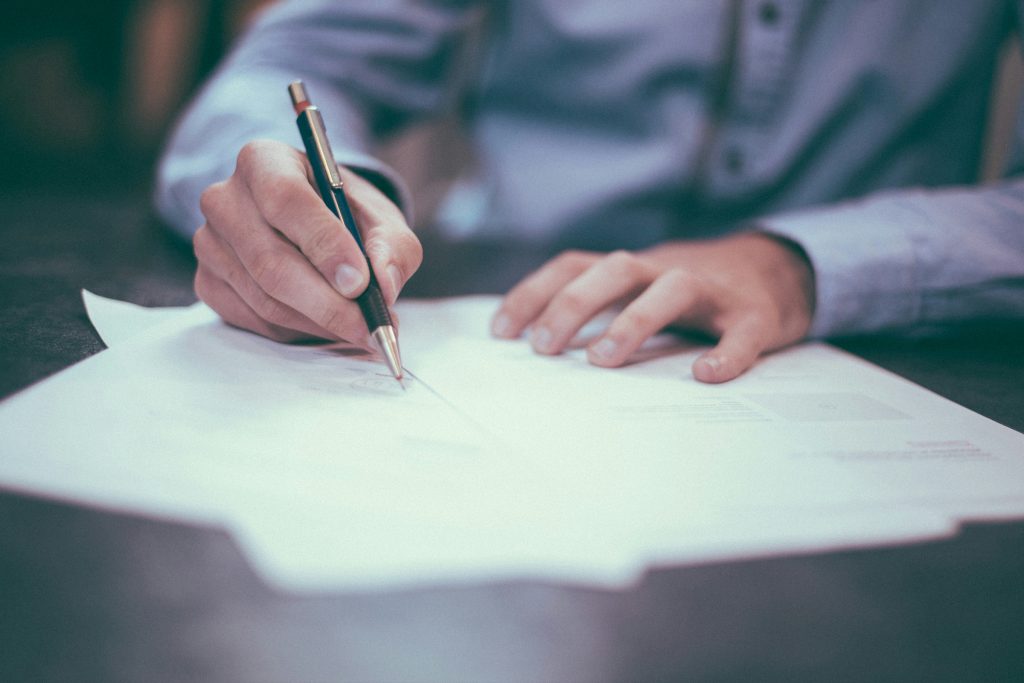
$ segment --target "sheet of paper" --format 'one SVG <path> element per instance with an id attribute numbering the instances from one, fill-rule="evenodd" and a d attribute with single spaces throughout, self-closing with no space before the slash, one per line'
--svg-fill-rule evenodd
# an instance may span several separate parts
<path id="1" fill-rule="evenodd" d="M 770 357 L 740 381 L 716 387 L 697 384 L 688 373 L 695 350 L 653 346 L 647 360 L 615 372 L 588 367 L 579 351 L 551 359 L 534 356 L 523 342 L 492 341 L 485 330 L 496 299 L 401 303 L 403 355 L 414 375 L 401 390 L 381 365 L 342 349 L 280 345 L 225 326 L 204 306 L 157 314 L 93 300 L 89 311 L 99 328 L 119 324 L 108 350 L 0 405 L 0 482 L 9 487 L 107 507 L 223 524 L 232 530 L 268 580 L 288 589 L 371 588 L 429 581 L 474 580 L 527 576 L 602 583 L 627 582 L 650 564 L 898 542 L 949 533 L 960 518 L 1024 513 L 1024 437 L 828 346 L 810 345 Z"/>
<path id="2" fill-rule="evenodd" d="M 83 303 L 90 320 L 106 346 L 110 347 L 122 343 L 155 326 L 181 317 L 184 307 L 146 307 L 97 295 L 87 290 L 82 290 Z M 202 304 L 198 303 L 188 308 L 201 308 Z"/>
<path id="3" fill-rule="evenodd" d="M 582 349 L 551 358 L 535 356 L 523 341 L 493 341 L 482 324 L 494 309 L 491 301 L 464 302 L 456 311 L 466 317 L 445 328 L 428 306 L 406 308 L 402 322 L 414 328 L 429 323 L 443 334 L 409 339 L 405 346 L 425 368 L 420 377 L 526 453 L 538 454 L 536 465 L 552 477 L 579 478 L 582 471 L 602 490 L 615 482 L 627 499 L 631 485 L 647 499 L 660 490 L 666 505 L 676 505 L 679 498 L 780 507 L 857 505 L 888 502 L 911 503 L 950 514 L 972 514 L 992 501 L 1024 502 L 1024 436 L 837 349 L 823 344 L 808 344 L 772 355 L 734 382 L 712 387 L 693 381 L 689 367 L 701 349 L 674 349 L 620 370 L 600 371 L 588 366 Z"/>

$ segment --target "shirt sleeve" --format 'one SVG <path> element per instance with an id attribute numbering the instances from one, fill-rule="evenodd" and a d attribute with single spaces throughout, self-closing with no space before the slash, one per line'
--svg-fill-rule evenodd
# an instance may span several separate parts
<path id="1" fill-rule="evenodd" d="M 974 319 L 1016 317 L 1024 318 L 1024 180 L 1016 179 L 988 187 L 907 190 L 876 195 L 857 201 L 767 218 L 760 223 L 765 231 L 792 239 L 804 249 L 814 268 L 816 284 L 815 315 L 809 335 L 815 338 L 882 331 L 946 326 Z"/>
<path id="2" fill-rule="evenodd" d="M 964 322 L 992 318 L 1024 318 L 1024 104 L 1022 100 L 1009 161 L 1002 182 L 975 187 L 921 188 L 886 192 L 831 206 L 822 206 L 764 218 L 758 222 L 763 230 L 792 240 L 803 248 L 814 268 L 816 284 L 815 314 L 809 335 L 816 338 L 883 331 L 914 331 L 948 327 Z M 1019 27 L 1024 21 L 1024 0 L 1017 5 Z"/>
<path id="3" fill-rule="evenodd" d="M 411 222 L 410 192 L 395 172 L 370 154 L 375 140 L 415 119 L 442 112 L 456 98 L 455 65 L 466 30 L 473 20 L 472 8 L 456 2 L 404 2 L 400 0 L 369 0 L 357 1 L 299 0 L 273 6 L 261 14 L 181 117 L 167 144 L 157 168 L 155 203 L 159 214 L 176 230 L 188 237 L 203 223 L 198 200 L 205 187 L 231 176 L 240 147 L 253 139 L 274 139 L 303 150 L 286 86 L 302 78 L 314 103 L 321 109 L 337 160 L 368 177 L 398 204 Z"/>

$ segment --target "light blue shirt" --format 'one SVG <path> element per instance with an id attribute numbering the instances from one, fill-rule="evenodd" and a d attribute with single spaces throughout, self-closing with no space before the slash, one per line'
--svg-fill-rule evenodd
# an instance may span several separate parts
<path id="1" fill-rule="evenodd" d="M 1019 125 L 1010 167 L 1002 184 L 975 186 L 997 54 L 1024 14 L 1024 5 L 1008 0 L 722 0 L 510 0 L 490 3 L 452 0 L 298 0 L 273 7 L 261 16 L 187 112 L 169 143 L 159 170 L 157 204 L 165 219 L 188 235 L 202 223 L 197 197 L 206 186 L 231 174 L 238 149 L 253 138 L 275 138 L 302 149 L 284 86 L 302 77 L 326 121 L 339 162 L 360 168 L 409 211 L 408 193 L 395 173 L 372 156 L 377 140 L 412 122 L 458 111 L 475 150 L 476 164 L 448 205 L 449 229 L 470 239 L 529 241 L 554 248 L 637 249 L 666 239 L 711 237 L 753 225 L 799 242 L 815 267 L 817 298 L 811 336 L 939 326 L 985 317 L 1024 316 L 1024 178 L 1024 125 Z M 479 59 L 463 59 L 470 37 L 479 41 Z"/>

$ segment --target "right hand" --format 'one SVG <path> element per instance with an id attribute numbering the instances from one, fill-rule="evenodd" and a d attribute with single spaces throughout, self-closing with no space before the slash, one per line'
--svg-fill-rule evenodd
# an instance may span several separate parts
<path id="1" fill-rule="evenodd" d="M 227 180 L 209 186 L 199 202 L 206 221 L 193 238 L 198 265 L 194 283 L 197 295 L 229 323 L 281 342 L 312 338 L 340 340 L 372 348 L 369 333 L 355 299 L 366 287 L 369 276 L 365 259 L 343 223 L 328 210 L 315 188 L 311 168 L 304 154 L 284 143 L 256 140 L 245 145 L 238 156 L 235 172 Z M 422 247 L 397 207 L 369 181 L 339 166 L 352 211 L 361 230 L 364 245 L 386 301 L 391 306 L 422 261 Z"/>

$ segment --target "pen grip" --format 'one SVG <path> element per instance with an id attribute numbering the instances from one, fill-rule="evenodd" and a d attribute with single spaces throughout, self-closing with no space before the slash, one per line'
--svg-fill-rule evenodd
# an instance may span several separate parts
<path id="1" fill-rule="evenodd" d="M 370 281 L 366 289 L 358 296 L 356 300 L 367 323 L 368 328 L 371 333 L 380 326 L 393 326 L 389 310 L 376 278 L 371 267 L 370 272 Z"/>
<path id="2" fill-rule="evenodd" d="M 356 299 L 371 332 L 378 327 L 385 325 L 392 325 L 392 320 L 371 263 L 365 251 L 359 230 L 344 192 L 341 188 L 331 188 L 334 201 L 340 213 L 339 217 L 352 235 L 364 256 L 369 274 L 369 282 L 363 293 Z"/>

